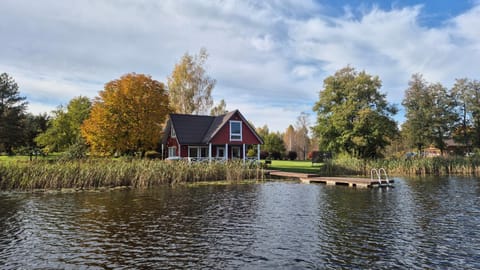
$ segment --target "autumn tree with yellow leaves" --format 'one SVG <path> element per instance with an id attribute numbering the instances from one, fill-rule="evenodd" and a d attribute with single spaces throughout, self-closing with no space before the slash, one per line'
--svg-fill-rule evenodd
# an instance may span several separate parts
<path id="1" fill-rule="evenodd" d="M 95 98 L 89 118 L 85 120 L 81 128 L 82 134 L 91 148 L 93 154 L 109 155 L 118 152 L 122 153 L 135 152 L 144 152 L 148 150 L 155 149 L 160 140 L 166 117 L 170 113 L 169 100 L 164 84 L 158 81 L 154 80 L 149 76 L 141 74 L 130 73 L 123 76 L 119 79 L 108 82 L 105 86 L 104 90 L 99 92 L 99 96 Z"/>

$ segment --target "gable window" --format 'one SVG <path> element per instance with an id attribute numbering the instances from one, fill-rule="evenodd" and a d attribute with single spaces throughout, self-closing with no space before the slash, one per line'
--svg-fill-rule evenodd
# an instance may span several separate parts
<path id="1" fill-rule="evenodd" d="M 171 138 L 176 138 L 176 135 L 175 131 L 173 127 L 171 127 Z"/>
<path id="2" fill-rule="evenodd" d="M 242 139 L 242 122 L 240 121 L 230 121 L 230 140 L 233 141 L 241 141 Z"/>

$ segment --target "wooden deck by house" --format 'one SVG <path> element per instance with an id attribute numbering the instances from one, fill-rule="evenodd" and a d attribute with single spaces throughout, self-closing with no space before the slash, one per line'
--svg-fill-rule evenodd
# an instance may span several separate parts
<path id="1" fill-rule="evenodd" d="M 298 179 L 303 183 L 323 183 L 327 185 L 343 185 L 351 187 L 379 187 L 390 186 L 395 181 L 392 179 L 383 179 L 380 181 L 376 179 L 356 177 L 321 177 L 315 174 L 300 173 L 277 171 L 268 171 L 267 173 L 272 176 L 293 178 Z"/>

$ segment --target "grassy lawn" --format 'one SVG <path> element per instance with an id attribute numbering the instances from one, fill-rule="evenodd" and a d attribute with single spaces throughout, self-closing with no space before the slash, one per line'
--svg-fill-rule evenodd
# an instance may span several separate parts
<path id="1" fill-rule="evenodd" d="M 0 155 L 0 162 L 9 162 L 24 161 L 28 161 L 30 160 L 30 156 L 26 155 L 16 155 L 12 156 L 4 155 Z M 35 160 L 46 160 L 57 159 L 59 155 L 58 153 L 54 153 L 44 157 L 40 156 L 37 157 L 33 156 L 32 159 Z"/>
<path id="2" fill-rule="evenodd" d="M 29 160 L 29 156 L 14 156 L 0 155 L 0 161 L 5 162 L 24 161 Z"/>
<path id="3" fill-rule="evenodd" d="M 277 160 L 271 160 L 272 164 L 270 165 L 269 165 L 268 169 L 285 171 L 288 172 L 310 173 L 318 173 L 320 168 L 323 165 L 319 164 L 315 164 L 313 167 L 311 161 L 299 161 Z"/>

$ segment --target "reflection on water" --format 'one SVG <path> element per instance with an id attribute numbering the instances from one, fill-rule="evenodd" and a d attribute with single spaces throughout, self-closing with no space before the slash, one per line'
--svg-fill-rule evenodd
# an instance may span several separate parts
<path id="1" fill-rule="evenodd" d="M 480 185 L 477 179 L 425 178 L 413 180 L 398 179 L 393 189 L 358 189 L 276 182 L 259 184 L 163 187 L 149 190 L 128 190 L 99 193 L 55 194 L 30 194 L 8 193 L 0 194 L 0 265 L 2 269 L 35 268 L 79 269 L 188 268 L 226 269 L 284 268 L 289 269 L 334 268 L 480 268 Z"/>

